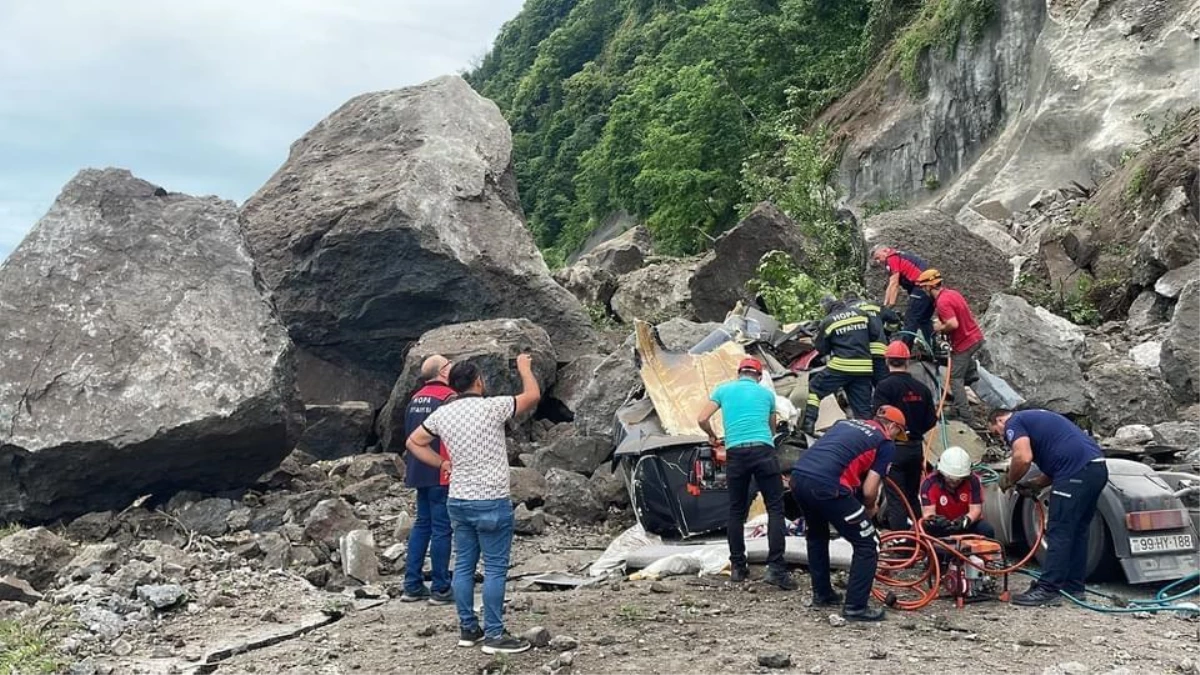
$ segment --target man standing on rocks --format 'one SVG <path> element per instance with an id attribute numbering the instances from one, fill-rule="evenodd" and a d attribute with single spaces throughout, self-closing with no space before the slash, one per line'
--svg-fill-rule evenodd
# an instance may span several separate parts
<path id="1" fill-rule="evenodd" d="M 785 590 L 796 590 L 797 584 L 787 569 L 784 557 L 786 537 L 782 475 L 776 453 L 773 431 L 776 425 L 775 394 L 760 384 L 762 365 L 756 358 L 745 358 L 739 363 L 737 379 L 717 386 L 698 418 L 698 425 L 708 435 L 710 444 L 717 449 L 721 444 L 711 425 L 711 418 L 721 409 L 724 421 L 729 507 L 727 526 L 727 539 L 730 552 L 731 580 L 735 582 L 745 581 L 749 576 L 745 552 L 744 529 L 751 496 L 751 479 L 763 496 L 768 516 L 768 569 L 764 581 Z"/>
<path id="2" fill-rule="evenodd" d="M 453 602 L 449 569 L 452 530 L 447 506 L 448 492 L 448 475 L 419 460 L 412 452 L 406 454 L 405 485 L 416 490 L 416 516 L 408 540 L 404 584 L 401 602 L 415 602 L 426 599 L 433 605 L 445 605 Z M 410 435 L 423 424 L 427 417 L 455 393 L 448 383 L 451 362 L 442 355 L 433 355 L 424 360 L 419 374 L 424 384 L 411 396 L 406 408 L 405 433 Z M 430 560 L 432 589 L 425 587 L 423 576 L 423 564 L 427 553 Z M 433 439 L 431 447 L 444 461 L 450 455 L 439 439 Z"/>
<path id="3" fill-rule="evenodd" d="M 809 390 L 801 429 L 807 434 L 813 434 L 819 413 L 820 400 L 842 388 L 845 393 L 854 416 L 860 419 L 869 419 L 874 367 L 870 343 L 883 338 L 875 333 L 879 328 L 879 322 L 872 323 L 865 313 L 850 307 L 830 295 L 821 300 L 822 309 L 828 314 L 821 323 L 814 344 L 819 353 L 828 357 L 826 368 L 812 375 L 809 381 Z"/>
<path id="4" fill-rule="evenodd" d="M 1047 553 L 1041 577 L 1027 592 L 1013 596 L 1012 604 L 1027 606 L 1058 606 L 1060 591 L 1082 599 L 1084 595 L 1089 532 L 1099 498 L 1108 480 L 1108 471 L 1102 450 L 1093 439 L 1065 417 L 1051 411 L 1036 409 L 1016 411 L 997 409 L 988 416 L 991 432 L 1001 435 L 1012 452 L 1009 469 L 1000 486 L 1015 485 L 1024 496 L 1033 497 L 1048 485 L 1052 486 L 1045 535 Z M 1041 475 L 1024 481 L 1032 463 L 1036 463 Z"/>
<path id="5" fill-rule="evenodd" d="M 481 644 L 485 654 L 518 653 L 530 649 L 529 641 L 509 635 L 505 628 L 503 617 L 506 579 L 510 560 L 514 520 L 510 492 L 505 430 L 506 420 L 533 410 L 540 399 L 540 390 L 532 369 L 532 359 L 527 353 L 516 358 L 516 366 L 522 382 L 522 391 L 515 396 L 484 397 L 485 384 L 477 367 L 467 361 L 454 364 L 449 373 L 449 384 L 458 394 L 458 398 L 439 407 L 408 438 L 407 447 L 418 459 L 449 474 L 448 510 L 453 526 L 456 558 L 453 579 L 453 593 L 460 624 L 459 646 L 469 647 Z M 481 556 L 484 568 L 482 629 L 474 610 L 474 573 Z M 441 458 L 430 446 L 436 437 L 448 445 L 449 459 Z"/>
<path id="6" fill-rule="evenodd" d="M 954 417 L 968 424 L 973 423 L 965 386 L 979 379 L 976 357 L 984 345 L 984 336 L 964 298 L 958 291 L 944 287 L 941 273 L 935 269 L 929 269 L 922 273 L 917 282 L 935 299 L 937 317 L 933 326 L 937 332 L 947 334 L 951 346 L 950 383 L 953 405 L 952 412 Z"/>
<path id="7" fill-rule="evenodd" d="M 897 303 L 899 289 L 903 287 L 909 297 L 904 316 L 902 339 L 911 347 L 915 337 L 918 332 L 931 348 L 934 335 L 932 320 L 934 309 L 932 298 L 916 284 L 918 277 L 928 266 L 925 260 L 914 254 L 887 246 L 879 245 L 874 248 L 872 254 L 875 263 L 885 268 L 889 275 L 889 279 L 884 298 L 884 307 L 892 307 Z"/>
<path id="8" fill-rule="evenodd" d="M 911 354 L 904 341 L 897 340 L 886 346 L 886 357 L 889 375 L 877 384 L 872 401 L 873 408 L 877 410 L 887 404 L 904 412 L 907 432 L 904 437 L 895 440 L 896 452 L 888 476 L 902 491 L 898 495 L 890 484 L 886 485 L 888 500 L 884 522 L 889 529 L 897 530 L 910 528 L 908 520 L 909 509 L 904 508 L 906 501 L 913 514 L 921 512 L 918 498 L 924 459 L 924 435 L 937 424 L 936 404 L 929 389 L 909 373 L 908 365 Z"/>
<path id="9" fill-rule="evenodd" d="M 829 549 L 830 525 L 854 548 L 842 617 L 850 621 L 876 621 L 884 619 L 884 610 L 867 604 L 877 568 L 879 537 L 871 521 L 876 513 L 881 484 L 894 454 L 893 439 L 904 432 L 906 423 L 903 413 L 894 406 L 882 406 L 873 420 L 844 420 L 837 423 L 794 464 L 790 484 L 792 492 L 804 514 L 809 573 L 811 577 L 814 607 L 835 606 L 841 599 L 831 586 Z M 861 489 L 862 501 L 854 497 Z"/>

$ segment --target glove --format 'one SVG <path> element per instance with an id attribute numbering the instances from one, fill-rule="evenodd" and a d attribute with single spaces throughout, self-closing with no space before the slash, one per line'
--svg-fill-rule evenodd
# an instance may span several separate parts
<path id="1" fill-rule="evenodd" d="M 1024 482 L 1015 484 L 1017 493 L 1023 497 L 1032 499 L 1036 498 L 1041 491 L 1039 487 L 1031 483 Z"/>
<path id="2" fill-rule="evenodd" d="M 950 529 L 950 523 L 944 516 L 938 515 L 925 519 L 925 529 L 934 532 L 944 532 Z"/>
<path id="3" fill-rule="evenodd" d="M 954 522 L 954 527 L 957 532 L 966 532 L 970 529 L 972 522 L 969 516 L 964 516 Z"/>

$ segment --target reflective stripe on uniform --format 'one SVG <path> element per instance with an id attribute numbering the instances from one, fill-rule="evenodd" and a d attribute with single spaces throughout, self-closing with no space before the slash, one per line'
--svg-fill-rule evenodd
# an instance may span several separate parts
<path id="1" fill-rule="evenodd" d="M 844 520 L 847 522 L 852 522 L 865 513 L 865 508 L 860 506 L 857 510 L 850 515 L 845 517 Z"/>
<path id="2" fill-rule="evenodd" d="M 834 357 L 829 358 L 828 367 L 832 370 L 849 373 L 869 374 L 873 373 L 873 364 L 871 358 L 867 357 L 856 358 Z"/>
<path id="3" fill-rule="evenodd" d="M 828 334 L 833 332 L 841 328 L 860 324 L 865 326 L 868 322 L 867 316 L 854 316 L 836 321 L 833 322 L 825 328 L 825 333 Z"/>
<path id="4" fill-rule="evenodd" d="M 885 356 L 886 352 L 886 345 L 883 343 L 877 342 L 873 342 L 869 344 L 872 355 L 879 356 Z"/>

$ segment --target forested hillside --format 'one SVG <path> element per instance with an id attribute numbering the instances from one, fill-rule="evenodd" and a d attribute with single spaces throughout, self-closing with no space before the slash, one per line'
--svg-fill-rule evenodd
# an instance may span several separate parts
<path id="1" fill-rule="evenodd" d="M 522 12 L 504 27 L 493 49 L 467 78 L 478 91 L 497 102 L 513 128 L 516 171 L 529 224 L 552 265 L 577 249 L 603 218 L 623 210 L 648 223 L 660 252 L 693 253 L 734 222 L 748 204 L 768 196 L 808 226 L 817 227 L 832 214 L 830 194 L 812 187 L 822 184 L 832 169 L 820 131 L 804 134 L 814 116 L 880 62 L 900 68 L 915 92 L 919 92 L 918 58 L 925 49 L 940 45 L 953 47 L 965 22 L 979 27 L 987 20 L 993 0 L 528 0 Z"/>

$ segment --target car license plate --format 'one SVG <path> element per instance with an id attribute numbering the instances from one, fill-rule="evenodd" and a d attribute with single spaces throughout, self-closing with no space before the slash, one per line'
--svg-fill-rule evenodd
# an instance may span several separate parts
<path id="1" fill-rule="evenodd" d="M 1185 550 L 1194 550 L 1195 545 L 1190 534 L 1169 535 L 1137 537 L 1130 537 L 1130 546 L 1132 554 L 1141 554 Z"/>

